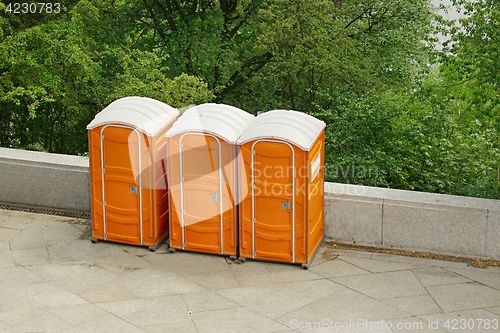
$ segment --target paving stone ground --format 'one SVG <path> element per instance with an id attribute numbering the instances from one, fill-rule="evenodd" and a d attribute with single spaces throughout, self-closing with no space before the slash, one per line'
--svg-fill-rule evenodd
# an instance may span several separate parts
<path id="1" fill-rule="evenodd" d="M 294 265 L 252 261 L 237 265 L 222 257 L 183 252 L 169 253 L 165 244 L 154 253 L 144 248 L 104 242 L 93 244 L 88 240 L 89 226 L 76 219 L 0 209 L 0 332 L 126 332 L 201 332 L 357 332 L 498 332 L 500 328 L 500 268 L 492 267 L 485 269 L 470 267 L 462 263 L 353 251 L 322 248 L 308 271 Z"/>

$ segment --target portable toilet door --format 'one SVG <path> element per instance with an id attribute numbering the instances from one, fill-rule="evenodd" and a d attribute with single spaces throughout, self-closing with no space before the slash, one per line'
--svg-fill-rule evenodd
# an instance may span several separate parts
<path id="1" fill-rule="evenodd" d="M 237 231 L 238 216 L 237 212 L 238 150 L 235 144 L 238 137 L 254 116 L 238 108 L 222 104 L 207 103 L 190 108 L 178 119 L 167 133 L 167 155 L 170 190 L 170 249 L 172 253 L 177 249 L 182 250 L 232 256 L 236 257 L 238 244 Z"/>
<path id="2" fill-rule="evenodd" d="M 89 138 L 90 171 L 92 214 L 92 241 L 102 240 L 142 246 L 149 246 L 151 250 L 156 250 L 168 237 L 168 188 L 164 152 L 166 143 L 165 134 L 180 114 L 177 110 L 157 100 L 141 97 L 126 97 L 114 101 L 94 117 L 87 127 Z"/>
<path id="3" fill-rule="evenodd" d="M 276 110 L 260 114 L 245 130 L 237 141 L 240 146 L 242 162 L 239 191 L 243 192 L 240 204 L 240 258 L 243 260 L 247 258 L 300 264 L 307 269 L 324 237 L 324 133 L 325 123 L 309 115 L 295 111 Z"/>

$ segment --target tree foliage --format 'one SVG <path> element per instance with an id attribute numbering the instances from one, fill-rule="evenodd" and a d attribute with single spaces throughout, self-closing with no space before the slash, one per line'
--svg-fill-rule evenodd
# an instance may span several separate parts
<path id="1" fill-rule="evenodd" d="M 374 96 L 366 95 L 368 100 L 353 97 L 346 100 L 346 93 L 333 95 L 336 105 L 345 104 L 345 112 L 323 112 L 333 128 L 329 153 L 330 180 L 413 190 L 494 198 L 500 198 L 499 111 L 498 66 L 498 13 L 499 5 L 493 1 L 460 1 L 468 15 L 461 21 L 462 27 L 457 27 L 451 22 L 444 22 L 452 38 L 436 63 L 408 89 L 387 90 Z"/>
<path id="2" fill-rule="evenodd" d="M 6 37 L 0 45 L 0 90 L 2 94 L 0 98 L 0 141 L 3 146 L 24 147 L 63 153 L 82 153 L 87 150 L 86 127 L 95 114 L 115 99 L 130 95 L 148 96 L 158 99 L 177 107 L 211 100 L 213 96 L 206 84 L 197 78 L 183 74 L 171 79 L 166 74 L 167 70 L 158 66 L 161 62 L 160 56 L 152 52 L 133 48 L 125 37 L 118 43 L 108 37 L 110 19 L 88 1 L 81 1 L 62 18 L 25 28 Z"/>
<path id="3" fill-rule="evenodd" d="M 424 41 L 430 31 L 431 12 L 427 1 L 419 0 L 410 2 L 401 0 L 373 1 L 337 1 L 321 0 L 315 1 L 299 0 L 293 1 L 279 0 L 261 11 L 267 23 L 267 29 L 258 41 L 273 53 L 273 58 L 269 65 L 269 71 L 263 77 L 266 87 L 273 86 L 290 108 L 307 112 L 313 112 L 330 108 L 332 101 L 327 97 L 332 90 L 347 91 L 359 95 L 376 90 L 381 91 L 407 85 L 416 78 L 426 62 L 428 48 Z M 265 78 L 271 78 L 272 82 L 266 82 Z M 271 77 L 279 74 L 279 78 Z"/>
<path id="4" fill-rule="evenodd" d="M 443 193 L 500 198 L 499 108 L 500 5 L 494 0 L 455 0 L 465 11 L 459 27 L 435 15 L 427 0 L 124 0 L 61 0 L 63 10 L 57 15 L 9 15 L 5 13 L 5 1 L 0 4 L 0 145 L 75 154 L 87 151 L 86 125 L 99 111 L 115 99 L 132 95 L 152 97 L 175 107 L 212 101 L 235 105 L 250 112 L 274 109 L 293 109 L 310 114 L 326 121 L 326 178 L 332 181 Z M 452 38 L 441 53 L 434 50 L 435 29 L 447 32 Z"/>
<path id="5" fill-rule="evenodd" d="M 261 7 L 266 6 L 266 0 L 168 0 L 164 1 L 146 0 L 138 2 L 128 1 L 113 4 L 108 9 L 121 18 L 123 25 L 133 25 L 137 45 L 156 50 L 162 55 L 169 54 L 163 64 L 169 68 L 171 77 L 184 73 L 201 78 L 209 84 L 209 88 L 215 90 L 220 101 L 262 68 L 269 60 L 271 56 L 267 51 L 254 48 L 260 29 L 258 12 Z"/>

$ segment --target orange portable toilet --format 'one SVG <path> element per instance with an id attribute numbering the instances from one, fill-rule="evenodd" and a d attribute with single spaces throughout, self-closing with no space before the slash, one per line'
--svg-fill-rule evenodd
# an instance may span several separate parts
<path id="1" fill-rule="evenodd" d="M 242 194 L 240 205 L 240 258 L 243 260 L 247 258 L 300 264 L 307 269 L 324 238 L 324 133 L 325 123 L 309 115 L 295 111 L 276 110 L 260 114 L 245 130 L 238 140 L 242 161 L 240 183 L 240 191 L 247 194 Z"/>
<path id="2" fill-rule="evenodd" d="M 168 192 L 165 160 L 163 156 L 166 142 L 165 134 L 180 114 L 177 110 L 157 100 L 141 97 L 126 97 L 114 101 L 99 113 L 95 117 L 87 126 L 89 141 L 92 218 L 92 241 L 102 240 L 144 246 L 149 246 L 151 250 L 155 250 L 168 238 Z"/>
<path id="3" fill-rule="evenodd" d="M 237 206 L 238 198 L 237 181 L 238 165 L 236 140 L 254 116 L 238 108 L 222 104 L 207 103 L 190 108 L 178 119 L 167 133 L 167 159 L 170 190 L 170 251 L 174 253 L 176 249 L 237 257 L 237 225 L 238 221 Z"/>

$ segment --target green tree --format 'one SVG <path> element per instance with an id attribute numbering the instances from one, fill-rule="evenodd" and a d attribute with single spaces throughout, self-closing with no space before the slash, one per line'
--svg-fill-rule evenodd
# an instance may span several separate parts
<path id="1" fill-rule="evenodd" d="M 409 1 L 399 0 L 373 1 L 359 1 L 297 0 L 292 2 L 284 0 L 276 0 L 260 11 L 267 27 L 259 39 L 260 47 L 269 50 L 274 56 L 262 76 L 260 86 L 264 86 L 282 97 L 281 102 L 285 107 L 307 112 L 314 112 L 331 108 L 332 102 L 328 96 L 334 90 L 347 91 L 360 95 L 371 92 L 406 87 L 419 79 L 421 72 L 427 69 L 429 45 L 424 42 L 430 37 L 432 13 L 427 0 Z"/>
<path id="2" fill-rule="evenodd" d="M 115 39 L 111 39 L 107 28 L 112 20 L 89 1 L 83 0 L 59 19 L 36 25 L 17 32 L 5 38 L 0 45 L 0 89 L 1 145 L 9 147 L 33 148 L 54 152 L 74 154 L 87 151 L 87 134 L 85 128 L 94 115 L 114 99 L 130 94 L 148 96 L 179 106 L 211 100 L 212 96 L 205 83 L 196 78 L 184 75 L 171 79 L 166 76 L 166 69 L 158 67 L 159 57 L 152 52 L 137 50 L 126 43 L 130 36 L 120 37 L 118 46 Z"/>
<path id="3" fill-rule="evenodd" d="M 320 96 L 331 103 L 332 107 L 319 109 L 318 115 L 327 121 L 327 179 L 334 181 L 422 191 L 494 198 L 500 198 L 500 166 L 498 120 L 498 60 L 498 4 L 493 1 L 459 1 L 465 6 L 468 16 L 462 20 L 463 28 L 451 28 L 452 42 L 442 55 L 439 62 L 430 67 L 426 65 L 436 59 L 433 53 L 424 51 L 427 45 L 415 43 L 416 39 L 403 35 L 404 39 L 413 42 L 413 51 L 406 53 L 412 45 L 401 43 L 405 50 L 398 54 L 397 42 L 391 52 L 401 57 L 399 74 L 394 77 L 370 68 L 373 74 L 371 79 L 362 80 L 362 87 L 369 87 L 371 81 L 378 87 L 374 89 L 351 89 L 346 85 L 333 91 L 325 90 Z M 375 49 L 374 58 L 368 47 L 365 56 L 372 61 L 383 59 Z M 417 52 L 419 61 L 413 61 L 412 52 Z M 420 28 L 421 32 L 430 31 L 425 24 Z M 392 49 L 383 45 L 384 52 Z"/>
<path id="4" fill-rule="evenodd" d="M 140 2 L 132 1 L 114 2 L 106 8 L 120 18 L 122 26 L 134 26 L 135 43 L 142 49 L 155 50 L 161 56 L 168 54 L 168 58 L 163 58 L 163 65 L 169 68 L 169 76 L 177 76 L 184 73 L 201 78 L 216 92 L 217 100 L 221 101 L 237 87 L 244 83 L 264 66 L 271 57 L 270 53 L 255 47 L 255 42 L 260 30 L 258 11 L 268 1 L 260 0 L 172 0 L 163 1 L 145 0 Z"/>
<path id="5" fill-rule="evenodd" d="M 172 79 L 166 77 L 165 72 L 168 69 L 162 68 L 162 59 L 154 53 L 135 49 L 125 52 L 121 49 L 112 49 L 111 51 L 116 59 L 120 73 L 113 81 L 114 89 L 106 98 L 107 103 L 126 96 L 141 96 L 153 98 L 164 102 L 174 107 L 182 107 L 187 105 L 204 103 L 213 99 L 214 95 L 208 88 L 208 84 L 193 76 L 182 74 Z"/>
<path id="6" fill-rule="evenodd" d="M 42 147 L 46 150 L 70 153 L 83 150 L 84 137 L 78 127 L 85 128 L 85 121 L 100 108 L 98 87 L 101 79 L 99 66 L 92 58 L 87 47 L 86 38 L 80 22 L 69 19 L 54 21 L 37 25 L 18 32 L 6 38 L 0 46 L 0 52 L 2 60 L 3 74 L 0 80 L 0 85 L 4 93 L 0 98 L 3 117 L 8 118 L 4 121 L 10 128 L 5 137 L 8 141 L 1 144 L 23 147 L 33 145 Z"/>
<path id="7" fill-rule="evenodd" d="M 500 19 L 500 2 L 488 0 L 470 1 L 461 0 L 454 2 L 464 9 L 464 17 L 460 21 L 460 26 L 452 26 L 450 32 L 453 36 L 448 45 L 447 52 L 443 58 L 442 74 L 443 80 L 442 86 L 453 88 L 457 98 L 463 101 L 461 108 L 462 117 L 475 118 L 485 122 L 493 124 L 499 130 L 500 100 L 500 88 L 498 80 L 500 76 L 500 33 L 498 26 Z"/>
<path id="8" fill-rule="evenodd" d="M 500 56 L 500 33 L 498 29 L 498 23 L 500 19 L 500 5 L 499 1 L 483 0 L 472 1 L 468 0 L 458 0 L 453 3 L 463 9 L 463 15 L 459 25 L 453 24 L 448 24 L 448 31 L 452 38 L 448 43 L 442 58 L 442 64 L 440 68 L 439 80 L 435 83 L 435 87 L 451 97 L 455 110 L 453 119 L 460 126 L 473 127 L 469 134 L 463 136 L 464 141 L 482 138 L 485 144 L 474 148 L 478 149 L 468 157 L 469 162 L 464 165 L 465 170 L 470 165 L 470 173 L 477 180 L 460 181 L 459 189 L 463 194 L 486 196 L 500 198 L 500 161 L 497 156 L 500 145 L 500 90 L 498 79 L 500 72 L 500 66 L 498 60 Z"/>
<path id="9" fill-rule="evenodd" d="M 432 192 L 495 198 L 500 194 L 496 173 L 500 161 L 495 129 L 477 118 L 466 117 L 462 112 L 463 101 L 456 97 L 457 86 L 443 87 L 441 77 L 430 77 L 423 87 L 408 100 L 408 106 L 398 120 L 400 143 L 399 158 L 405 161 L 405 177 L 406 183 L 400 185 L 396 183 L 392 186 L 402 185 L 409 189 Z"/>
<path id="10" fill-rule="evenodd" d="M 69 0 L 63 2 L 63 13 L 49 17 L 33 16 L 26 18 L 4 14 L 5 2 L 0 3 L 0 143 L 8 147 L 32 148 L 64 153 L 84 153 L 87 148 L 85 125 L 103 108 L 115 99 L 132 95 L 153 97 L 175 107 L 215 100 L 248 110 L 293 109 L 313 115 L 327 122 L 325 163 L 327 180 L 421 191 L 500 198 L 499 110 L 499 4 L 492 0 L 456 0 L 467 12 L 460 28 L 438 19 L 453 37 L 437 63 L 432 41 L 435 17 L 427 0 L 138 0 Z"/>

